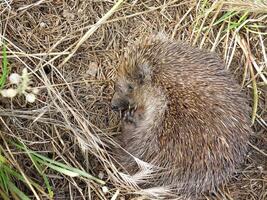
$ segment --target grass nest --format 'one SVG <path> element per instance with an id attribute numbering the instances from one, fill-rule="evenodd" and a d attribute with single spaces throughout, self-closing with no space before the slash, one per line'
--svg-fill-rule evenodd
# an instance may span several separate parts
<path id="1" fill-rule="evenodd" d="M 163 31 L 176 40 L 182 40 L 196 46 L 214 51 L 224 59 L 227 67 L 239 81 L 253 108 L 251 113 L 252 125 L 256 133 L 252 138 L 250 144 L 251 148 L 245 162 L 240 170 L 228 184 L 221 186 L 217 194 L 213 196 L 203 196 L 203 199 L 249 199 L 262 200 L 267 199 L 267 103 L 266 99 L 267 71 L 266 35 L 267 31 L 267 4 L 263 1 L 241 0 L 207 0 L 203 1 L 173 0 L 115 1 L 107 0 L 74 1 L 62 0 L 19 0 L 15 1 L 5 0 L 0 3 L 1 32 L 0 37 L 2 66 L 1 71 L 1 89 L 14 88 L 6 78 L 12 73 L 20 75 L 24 70 L 24 75 L 29 79 L 27 86 L 38 89 L 33 99 L 29 100 L 29 92 L 22 92 L 12 98 L 0 97 L 0 134 L 1 138 L 0 155 L 0 194 L 3 199 L 72 199 L 129 199 L 129 194 L 142 193 L 135 185 L 127 184 L 114 165 L 108 146 L 114 143 L 112 137 L 119 133 L 118 116 L 111 111 L 110 102 L 113 92 L 113 80 L 116 74 L 116 67 L 121 51 L 135 39 L 145 34 Z"/>

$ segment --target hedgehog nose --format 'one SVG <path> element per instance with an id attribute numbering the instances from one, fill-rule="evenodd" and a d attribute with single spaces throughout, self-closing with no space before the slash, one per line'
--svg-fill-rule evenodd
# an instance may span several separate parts
<path id="1" fill-rule="evenodd" d="M 127 99 L 123 97 L 118 96 L 116 93 L 115 93 L 111 101 L 111 109 L 115 111 L 123 111 L 127 109 L 128 109 L 129 105 L 129 103 Z"/>
<path id="2" fill-rule="evenodd" d="M 116 105 L 111 105 L 111 109 L 115 111 L 118 111 L 119 109 L 120 108 Z"/>
<path id="3" fill-rule="evenodd" d="M 122 100 L 111 104 L 111 109 L 115 111 L 124 111 L 128 109 L 129 105 L 130 104 L 126 101 Z"/>

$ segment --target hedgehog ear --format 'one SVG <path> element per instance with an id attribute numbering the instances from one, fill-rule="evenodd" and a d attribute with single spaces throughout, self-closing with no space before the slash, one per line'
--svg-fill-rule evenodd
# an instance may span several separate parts
<path id="1" fill-rule="evenodd" d="M 143 84 L 145 79 L 145 74 L 141 71 L 142 72 L 138 73 L 137 78 L 139 84 Z"/>
<path id="2" fill-rule="evenodd" d="M 149 67 L 147 63 L 139 65 L 138 70 L 136 76 L 137 81 L 141 84 L 142 84 L 146 81 L 145 80 L 149 79 L 150 75 Z"/>
<path id="3" fill-rule="evenodd" d="M 143 84 L 144 83 L 145 75 L 141 69 L 137 69 L 139 70 L 135 71 L 134 78 L 135 81 L 139 84 Z"/>

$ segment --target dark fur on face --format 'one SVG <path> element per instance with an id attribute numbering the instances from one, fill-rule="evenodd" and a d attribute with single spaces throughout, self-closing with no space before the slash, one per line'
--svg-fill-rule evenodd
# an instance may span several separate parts
<path id="1" fill-rule="evenodd" d="M 120 63 L 118 70 L 118 77 L 116 83 L 116 91 L 112 100 L 112 106 L 118 110 L 124 111 L 120 143 L 132 156 L 122 153 L 118 155 L 120 163 L 132 176 L 139 170 L 136 158 L 148 163 L 153 171 L 143 183 L 143 187 L 155 186 L 169 189 L 181 197 L 188 198 L 197 196 L 206 191 L 213 191 L 222 182 L 227 181 L 242 161 L 246 152 L 248 139 L 252 131 L 250 127 L 249 113 L 250 109 L 245 98 L 241 93 L 238 85 L 224 68 L 224 63 L 214 54 L 160 37 L 151 36 L 141 40 L 127 50 Z"/>

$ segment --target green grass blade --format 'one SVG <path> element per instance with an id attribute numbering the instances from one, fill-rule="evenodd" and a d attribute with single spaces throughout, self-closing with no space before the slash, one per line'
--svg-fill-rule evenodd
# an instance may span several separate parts
<path id="1" fill-rule="evenodd" d="M 43 178 L 44 180 L 45 186 L 46 184 L 46 188 L 48 191 L 50 199 L 51 198 L 52 198 L 54 194 L 52 190 L 52 187 L 51 187 L 48 179 L 46 175 L 45 174 L 44 172 L 43 174 L 41 167 L 38 162 L 38 158 L 30 153 L 29 153 L 27 149 L 27 153 L 31 159 L 39 173 Z M 24 144 L 24 146 L 26 150 L 26 146 Z"/>
<path id="2" fill-rule="evenodd" d="M 242 27 L 240 26 L 244 26 L 246 25 L 245 21 L 246 21 L 249 15 L 249 12 L 245 12 L 239 19 L 238 21 L 229 21 L 230 25 L 228 26 L 226 30 L 223 31 L 226 32 L 233 29 L 238 29 Z"/>
<path id="3" fill-rule="evenodd" d="M 260 34 L 265 36 L 266 34 L 267 36 L 267 32 L 260 32 L 257 30 L 255 31 L 249 28 L 248 27 L 248 26 L 243 27 L 248 31 L 255 34 Z"/>
<path id="4" fill-rule="evenodd" d="M 52 198 L 53 198 L 54 194 L 54 193 L 48 179 L 46 175 L 44 174 L 42 175 L 47 189 L 48 191 L 49 197 Z"/>
<path id="5" fill-rule="evenodd" d="M 20 190 L 11 182 L 10 181 L 8 185 L 10 189 L 10 190 L 20 197 L 20 199 L 25 200 L 30 200 L 30 198 L 24 193 Z"/>
<path id="6" fill-rule="evenodd" d="M 213 24 L 213 26 L 220 24 L 222 22 L 223 22 L 228 19 L 236 15 L 237 14 L 239 13 L 237 12 L 230 11 L 230 12 L 225 13 L 224 15 Z"/>
<path id="7" fill-rule="evenodd" d="M 4 200 L 10 200 L 8 193 L 7 195 L 6 192 L 0 189 L 0 197 Z"/>
<path id="8" fill-rule="evenodd" d="M 52 169 L 54 169 L 54 170 L 66 175 L 72 177 L 78 177 L 80 174 L 74 172 L 64 168 L 60 167 L 56 165 L 53 165 L 49 163 L 45 164 Z M 40 160 L 40 162 L 44 162 L 42 161 Z"/>
<path id="9" fill-rule="evenodd" d="M 0 163 L 2 164 L 6 163 L 6 158 L 0 154 Z"/>
<path id="10" fill-rule="evenodd" d="M 64 174 L 67 175 L 72 176 L 70 177 L 80 176 L 93 180 L 98 183 L 102 185 L 106 184 L 105 183 L 104 181 L 97 178 L 91 175 L 86 172 L 76 168 L 72 167 L 70 167 L 64 164 L 50 159 L 46 157 L 41 155 L 34 152 L 35 155 L 40 158 L 39 161 L 40 162 L 59 172 Z"/>
<path id="11" fill-rule="evenodd" d="M 30 150 L 23 146 L 16 143 L 13 143 L 15 146 L 19 148 L 32 154 L 38 158 L 39 158 L 38 161 L 39 162 L 43 164 L 52 168 L 51 166 L 56 166 L 52 169 L 58 169 L 57 172 L 59 169 L 58 167 L 62 168 L 66 170 L 65 172 L 71 174 L 69 175 L 79 174 L 79 176 L 82 176 L 89 179 L 93 180 L 98 183 L 102 185 L 106 184 L 105 183 L 104 181 L 93 176 L 84 171 L 81 170 L 73 167 L 70 167 L 67 165 L 51 159 L 44 156 L 40 154 L 35 152 L 35 151 Z M 70 173 L 69 172 L 70 170 Z"/>
<path id="12" fill-rule="evenodd" d="M 238 21 L 239 24 L 240 22 L 240 24 L 246 20 L 247 20 L 249 12 L 245 12 L 240 18 Z"/>
<path id="13" fill-rule="evenodd" d="M 7 193 L 8 193 L 8 187 L 7 183 L 9 180 L 9 178 L 8 178 L 6 173 L 4 169 L 2 168 L 4 167 L 1 167 L 0 172 L 0 184 L 2 189 Z"/>
<path id="14" fill-rule="evenodd" d="M 7 161 L 5 157 L 0 154 L 0 183 L 3 190 L 7 193 L 8 193 L 8 188 L 7 183 L 9 179 L 7 174 L 5 170 L 4 169 L 5 164 L 6 166 Z"/>
<path id="15" fill-rule="evenodd" d="M 10 174 L 10 175 L 18 180 L 22 181 L 23 183 L 27 183 L 22 175 L 21 175 L 17 172 L 12 169 L 9 168 L 11 167 L 5 166 L 3 167 L 6 172 Z M 38 184 L 32 180 L 28 178 L 30 182 L 36 189 L 42 193 L 46 193 L 42 190 L 42 187 Z"/>
<path id="16" fill-rule="evenodd" d="M 27 154 L 31 160 L 36 169 L 41 176 L 43 177 L 45 185 L 46 185 L 46 188 L 48 192 L 49 197 L 52 198 L 54 194 L 52 190 L 52 187 L 51 187 L 48 179 L 46 175 L 42 172 L 42 168 L 37 161 L 37 160 L 36 156 L 35 156 L 29 152 L 29 151 L 24 144 L 22 144 Z"/>
<path id="17" fill-rule="evenodd" d="M 253 99 L 252 114 L 252 124 L 254 124 L 256 119 L 258 106 L 258 99 L 259 99 L 258 95 L 258 91 L 257 84 L 255 79 L 255 75 L 252 68 L 252 65 L 250 65 L 250 71 L 252 75 L 252 83 L 253 95 Z"/>
<path id="18" fill-rule="evenodd" d="M 7 59 L 6 46 L 3 42 L 3 50 L 2 55 L 3 53 L 2 68 L 2 74 L 0 80 L 0 88 L 1 90 L 4 86 L 7 79 L 8 74 Z"/>

